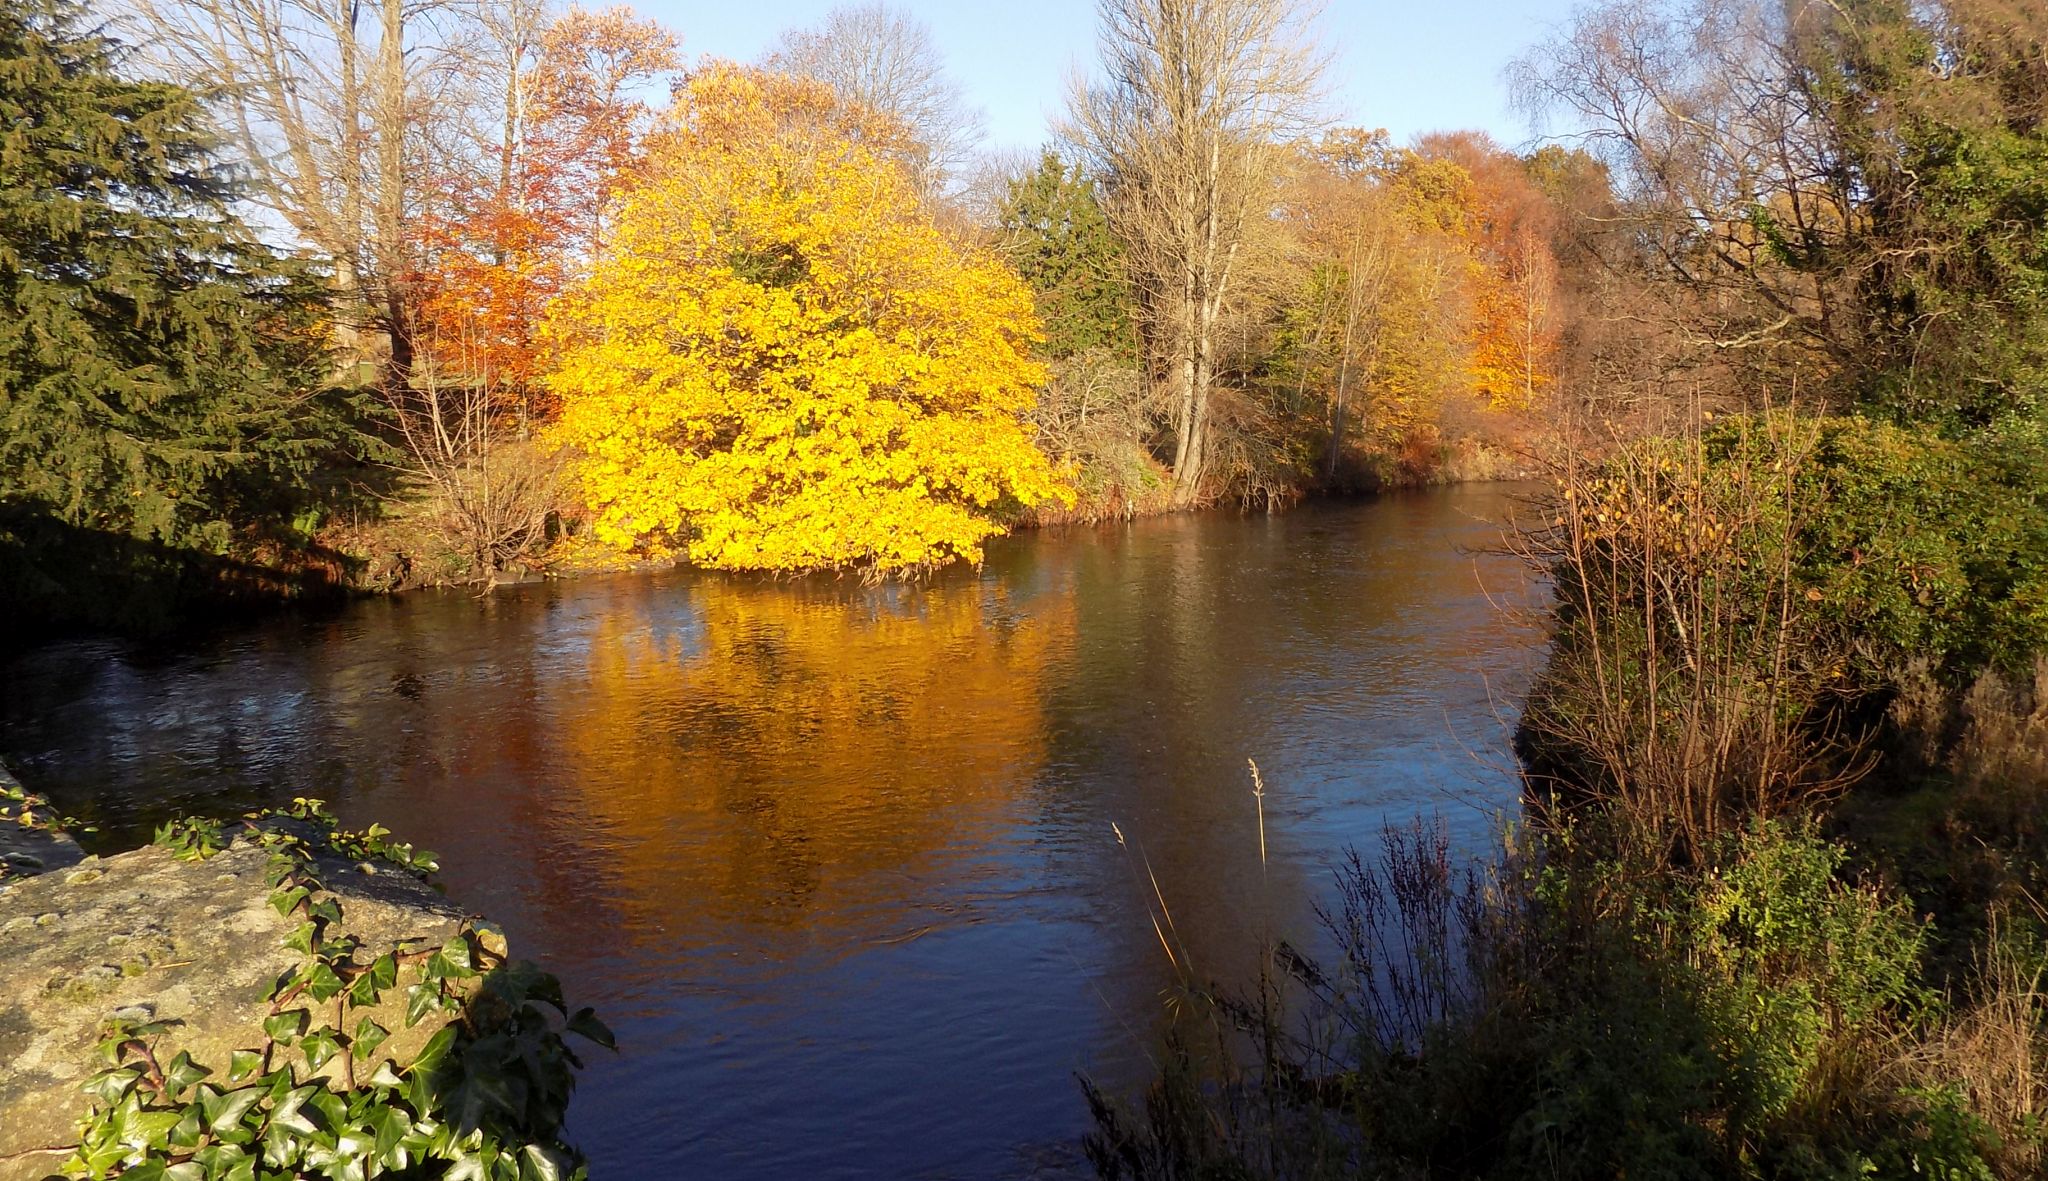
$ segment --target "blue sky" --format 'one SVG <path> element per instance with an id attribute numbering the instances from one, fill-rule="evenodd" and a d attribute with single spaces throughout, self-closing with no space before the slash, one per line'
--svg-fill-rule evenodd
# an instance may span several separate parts
<path id="1" fill-rule="evenodd" d="M 1330 0 L 1319 25 L 1324 43 L 1333 53 L 1331 105 L 1344 123 L 1388 128 L 1399 140 L 1430 129 L 1480 128 L 1512 146 L 1528 139 L 1530 130 L 1509 108 L 1501 68 L 1571 14 L 1573 0 Z M 1094 0 L 1021 0 L 1002 4 L 892 0 L 926 22 L 972 101 L 987 111 L 990 148 L 1032 148 L 1045 141 L 1048 118 L 1058 108 L 1069 68 L 1093 59 L 1095 42 Z M 640 13 L 660 20 L 682 35 L 685 53 L 749 60 L 759 56 L 784 28 L 816 23 L 835 0 L 629 0 Z M 605 0 L 583 0 L 588 7 L 601 7 Z"/>

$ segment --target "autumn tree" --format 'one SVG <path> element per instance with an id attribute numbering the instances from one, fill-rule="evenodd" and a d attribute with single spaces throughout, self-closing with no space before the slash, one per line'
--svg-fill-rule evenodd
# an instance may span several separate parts
<path id="1" fill-rule="evenodd" d="M 422 116 L 437 105 L 443 85 L 466 70 L 474 26 L 455 5 L 440 0 L 333 3 L 307 0 L 129 0 L 139 40 L 168 75 L 218 97 L 242 163 L 253 175 L 248 198 L 331 263 L 334 340 L 345 361 L 366 370 L 381 360 L 386 384 L 401 382 L 411 357 L 411 324 L 404 278 L 411 264 L 408 225 L 415 197 L 413 170 L 424 147 Z"/>
<path id="2" fill-rule="evenodd" d="M 1633 315 L 1652 331 L 1677 339 L 1687 382 L 1739 399 L 1759 390 L 1790 388 L 1963 428 L 2048 408 L 2048 217 L 2038 191 L 2048 136 L 2041 95 L 2048 92 L 2048 8 L 2002 0 L 1842 0 L 1664 0 L 1594 5 L 1517 67 L 1522 102 L 1582 129 L 1582 144 L 1612 170 L 1620 199 L 1611 213 L 1629 229 L 1614 264 L 1638 268 L 1650 280 Z"/>
<path id="3" fill-rule="evenodd" d="M 786 30 L 763 64 L 769 70 L 810 78 L 828 87 L 842 102 L 862 106 L 895 122 L 908 133 L 899 157 L 926 196 L 935 195 L 974 153 L 984 122 L 980 112 L 968 104 L 960 86 L 945 70 L 943 59 L 927 25 L 907 13 L 879 1 L 834 7 L 818 26 Z"/>
<path id="4" fill-rule="evenodd" d="M 1556 265 L 1552 250 L 1556 209 L 1531 177 L 1524 161 L 1478 132 L 1426 134 L 1416 146 L 1421 155 L 1453 162 L 1471 179 L 1471 215 L 1464 224 L 1473 264 L 1471 275 L 1472 354 L 1469 367 L 1476 391 L 1495 409 L 1530 410 L 1554 381 L 1556 342 L 1555 295 Z"/>
<path id="5" fill-rule="evenodd" d="M 635 17 L 629 8 L 615 7 L 594 14 L 573 8 L 545 29 L 533 75 L 524 162 L 531 204 L 546 210 L 571 253 L 590 261 L 603 253 L 606 211 L 639 173 L 644 138 L 656 115 L 642 94 L 681 67 L 678 38 L 655 22 Z"/>
<path id="6" fill-rule="evenodd" d="M 548 306 L 602 249 L 605 211 L 634 174 L 651 111 L 639 95 L 675 64 L 674 36 L 620 8 L 595 14 L 574 9 L 543 25 L 527 21 L 520 0 L 511 0 L 491 22 L 503 77 L 487 90 L 503 97 L 475 124 L 477 152 L 448 151 L 416 181 L 422 199 L 412 227 L 414 269 L 407 280 L 416 357 L 405 384 L 386 392 L 413 485 L 430 491 L 425 509 L 439 519 L 445 547 L 462 552 L 475 575 L 487 576 L 538 547 L 560 502 L 558 461 L 529 443 L 550 409 L 537 379 L 542 361 L 537 331 Z"/>
<path id="7" fill-rule="evenodd" d="M 1327 388 L 1328 434 L 1322 466 L 1325 480 L 1336 478 L 1352 426 L 1360 417 L 1354 404 L 1375 378 L 1389 337 L 1381 325 L 1396 290 L 1396 269 L 1405 236 L 1385 193 L 1384 179 L 1391 150 L 1385 133 L 1346 128 L 1329 132 L 1317 143 L 1304 147 L 1284 205 L 1306 263 L 1300 289 L 1281 314 L 1290 323 L 1283 336 L 1300 401 L 1312 380 Z"/>
<path id="8" fill-rule="evenodd" d="M 1307 44 L 1308 10 L 1294 0 L 1100 0 L 1101 71 L 1097 80 L 1076 88 L 1067 133 L 1104 189 L 1106 211 L 1125 246 L 1151 368 L 1167 385 L 1174 441 L 1174 502 L 1185 506 L 1201 499 L 1222 322 L 1245 262 L 1244 252 L 1275 204 L 1274 185 L 1287 140 L 1301 131 L 1319 96 L 1323 62 Z"/>
<path id="9" fill-rule="evenodd" d="M 420 217 L 417 272 L 411 281 L 418 303 L 419 330 L 442 375 L 504 391 L 523 422 L 532 417 L 538 356 L 535 332 L 546 306 L 568 281 L 583 274 L 602 250 L 605 212 L 637 174 L 642 142 L 654 114 L 640 93 L 678 65 L 676 37 L 658 25 L 617 8 L 594 14 L 575 8 L 528 36 L 532 56 L 511 58 L 502 135 L 490 168 L 456 169 L 430 179 L 433 196 Z"/>
<path id="10" fill-rule="evenodd" d="M 922 212 L 912 180 L 859 132 L 871 113 L 849 107 L 818 83 L 721 65 L 694 75 L 654 148 L 646 179 L 625 198 L 611 247 L 584 284 L 558 302 L 549 328 L 556 355 L 547 381 L 563 405 L 555 439 L 574 450 L 598 537 L 613 544 L 683 547 L 697 563 L 728 569 L 800 570 L 853 567 L 877 576 L 979 557 L 1004 505 L 1032 505 L 1068 496 L 1021 420 L 1044 373 L 1029 353 L 1038 332 L 1029 291 L 992 256 L 947 237 Z"/>

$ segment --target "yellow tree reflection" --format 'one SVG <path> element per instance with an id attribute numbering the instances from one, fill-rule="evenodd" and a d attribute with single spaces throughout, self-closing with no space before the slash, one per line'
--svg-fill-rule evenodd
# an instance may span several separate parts
<path id="1" fill-rule="evenodd" d="M 889 903 L 918 896 L 907 879 L 942 872 L 954 851 L 970 851 L 1001 824 L 1046 757 L 1042 701 L 1048 666 L 1073 643 L 1071 587 L 1020 595 L 970 575 L 929 587 L 856 588 L 840 584 L 771 584 L 743 578 L 699 578 L 673 616 L 654 618 L 658 596 L 635 596 L 641 611 L 607 611 L 591 630 L 588 679 L 562 687 L 571 699 L 558 704 L 569 789 L 616 857 L 628 926 L 660 925 L 668 934 L 739 921 L 781 924 L 873 921 L 876 936 L 906 933 L 906 919 Z"/>

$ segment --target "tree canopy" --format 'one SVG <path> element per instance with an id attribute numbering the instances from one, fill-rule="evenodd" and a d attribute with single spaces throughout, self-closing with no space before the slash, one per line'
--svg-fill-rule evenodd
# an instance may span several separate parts
<path id="1" fill-rule="evenodd" d="M 324 365 L 316 276 L 256 243 L 233 213 L 234 189 L 218 165 L 201 101 L 174 84 L 126 81 L 115 73 L 122 51 L 64 0 L 12 0 L 0 5 L 0 417 L 0 506 L 92 531 L 219 553 L 242 523 L 300 493 L 312 462 L 350 428 L 322 387 Z"/>
<path id="2" fill-rule="evenodd" d="M 979 556 L 1004 506 L 1039 504 L 1069 495 L 1021 420 L 1044 373 L 1028 352 L 1039 331 L 1029 291 L 995 259 L 944 234 L 923 211 L 909 177 L 859 134 L 869 117 L 814 83 L 721 66 L 694 77 L 668 129 L 656 135 L 647 177 L 621 209 L 614 245 L 585 285 L 558 301 L 551 321 L 556 361 L 548 380 L 562 407 L 555 437 L 579 453 L 582 484 L 603 541 L 685 547 L 697 563 L 720 568 L 793 570 L 854 566 L 879 574 Z"/>

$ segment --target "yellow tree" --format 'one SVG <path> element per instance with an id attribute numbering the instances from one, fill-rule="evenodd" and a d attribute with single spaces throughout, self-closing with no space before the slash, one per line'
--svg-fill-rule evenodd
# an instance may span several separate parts
<path id="1" fill-rule="evenodd" d="M 557 302 L 548 328 L 554 359 L 549 382 L 562 407 L 555 437 L 574 451 L 599 540 L 622 546 L 685 547 L 694 562 L 719 568 L 793 571 L 851 567 L 879 575 L 964 559 L 977 560 L 1003 509 L 1072 498 L 1022 420 L 1045 373 L 1028 352 L 1039 331 L 1028 289 L 995 259 L 944 234 L 921 207 L 911 180 L 889 159 L 895 130 L 872 113 L 848 108 L 819 84 L 722 64 L 697 73 L 652 144 L 647 174 L 620 208 L 611 247 L 585 283 Z"/>

